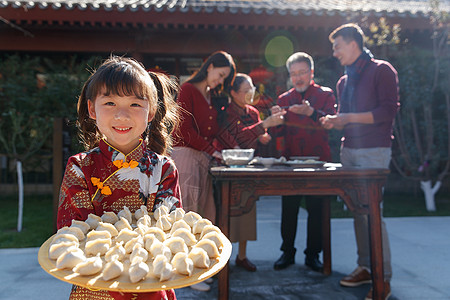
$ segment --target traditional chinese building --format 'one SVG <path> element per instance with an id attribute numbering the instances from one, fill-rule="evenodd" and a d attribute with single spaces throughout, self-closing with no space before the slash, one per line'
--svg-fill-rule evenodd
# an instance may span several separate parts
<path id="1" fill-rule="evenodd" d="M 306 51 L 315 57 L 330 56 L 332 50 L 327 36 L 334 28 L 349 21 L 368 24 L 384 16 L 389 24 L 400 24 L 402 37 L 408 39 L 411 44 L 429 44 L 431 29 L 428 14 L 430 8 L 427 0 L 252 0 L 245 1 L 233 0 L 68 0 L 38 0 L 32 1 L 0 0 L 0 52 L 22 52 L 55 56 L 76 53 L 80 55 L 106 55 L 110 53 L 131 55 L 150 66 L 158 66 L 177 76 L 189 74 L 191 69 L 196 68 L 203 58 L 216 50 L 225 50 L 232 54 L 240 65 L 247 71 L 260 65 L 282 66 L 287 55 L 295 51 Z M 449 1 L 441 1 L 441 9 L 450 10 Z"/>

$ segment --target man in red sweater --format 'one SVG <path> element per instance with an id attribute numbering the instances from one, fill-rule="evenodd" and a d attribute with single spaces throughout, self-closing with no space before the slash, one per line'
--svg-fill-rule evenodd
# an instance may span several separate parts
<path id="1" fill-rule="evenodd" d="M 320 86 L 314 83 L 314 63 L 311 56 L 302 52 L 298 52 L 289 57 L 286 64 L 293 86 L 290 90 L 279 96 L 277 105 L 271 108 L 272 115 L 282 110 L 288 111 L 284 116 L 284 124 L 272 129 L 271 134 L 277 137 L 277 144 L 282 144 L 281 155 L 288 159 L 294 156 L 318 156 L 321 161 L 331 161 L 331 156 L 327 131 L 323 129 L 319 121 L 322 116 L 335 114 L 335 98 L 333 92 L 330 88 Z M 282 196 L 282 209 L 281 232 L 283 242 L 281 246 L 283 254 L 274 264 L 274 269 L 278 270 L 283 269 L 295 263 L 296 248 L 294 246 L 297 226 L 298 210 L 303 196 Z M 323 196 L 304 196 L 308 213 L 307 227 L 307 246 L 305 250 L 305 265 L 316 271 L 322 272 L 323 266 L 319 259 L 319 254 L 322 250 L 322 204 Z"/>

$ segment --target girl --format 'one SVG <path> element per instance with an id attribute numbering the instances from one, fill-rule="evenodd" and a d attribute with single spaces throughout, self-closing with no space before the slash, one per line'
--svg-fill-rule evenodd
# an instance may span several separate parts
<path id="1" fill-rule="evenodd" d="M 164 155 L 171 146 L 171 131 L 178 121 L 177 105 L 170 96 L 176 87 L 166 76 L 146 72 L 142 65 L 132 59 L 113 56 L 104 62 L 94 74 L 85 83 L 78 101 L 78 126 L 81 139 L 87 151 L 71 157 L 68 162 L 61 187 L 57 223 L 58 228 L 71 225 L 72 219 L 85 221 L 90 213 L 100 216 L 107 211 L 119 212 L 126 205 L 132 213 L 145 204 L 149 212 L 161 205 L 165 205 L 172 209 L 181 205 L 177 170 L 173 162 Z M 177 299 L 173 290 L 152 293 L 124 294 L 116 292 L 96 291 L 74 285 L 69 299 Z"/>
<path id="2" fill-rule="evenodd" d="M 201 216 L 215 222 L 216 210 L 213 195 L 213 188 L 212 179 L 209 173 L 210 162 L 214 159 L 222 160 L 221 149 L 232 147 L 237 144 L 226 130 L 221 129 L 221 124 L 226 121 L 225 109 L 229 99 L 221 93 L 231 85 L 235 75 L 235 65 L 231 55 L 222 51 L 214 53 L 203 63 L 198 71 L 192 75 L 188 81 L 181 86 L 178 102 L 182 108 L 182 122 L 178 132 L 176 141 L 172 156 L 180 173 L 180 184 L 184 207 L 185 211 L 197 211 Z M 191 287 L 195 289 L 205 291 L 209 290 L 209 286 L 202 282 Z"/>
<path id="3" fill-rule="evenodd" d="M 283 116 L 287 111 L 282 111 L 267 118 L 263 121 L 260 120 L 259 113 L 257 109 L 250 105 L 253 101 L 255 88 L 250 77 L 246 74 L 238 73 L 230 90 L 232 101 L 227 111 L 228 117 L 228 128 L 231 134 L 235 136 L 240 148 L 257 148 L 259 143 L 266 144 L 270 142 L 271 136 L 266 132 L 267 128 L 279 125 L 283 123 Z M 233 242 L 239 242 L 239 249 L 235 264 L 249 271 L 256 271 L 256 267 L 246 256 L 246 248 L 248 240 L 256 240 L 256 206 L 249 213 L 238 217 L 230 217 L 230 240 Z"/>

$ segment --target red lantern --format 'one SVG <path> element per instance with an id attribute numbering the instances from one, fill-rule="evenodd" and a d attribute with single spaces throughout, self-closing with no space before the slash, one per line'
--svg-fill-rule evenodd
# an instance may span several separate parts
<path id="1" fill-rule="evenodd" d="M 255 85 L 259 84 L 257 83 L 267 84 L 270 80 L 273 77 L 274 73 L 266 69 L 264 66 L 260 65 L 260 66 L 252 70 L 249 74 L 249 75 L 252 79 Z"/>

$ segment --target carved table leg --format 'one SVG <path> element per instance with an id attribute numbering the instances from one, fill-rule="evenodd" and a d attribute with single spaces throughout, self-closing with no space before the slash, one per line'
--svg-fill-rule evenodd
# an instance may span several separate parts
<path id="1" fill-rule="evenodd" d="M 229 200 L 230 192 L 230 181 L 219 181 L 218 185 L 220 197 L 220 206 L 218 218 L 218 224 L 224 234 L 229 238 L 229 225 L 230 203 L 230 198 Z M 218 277 L 218 300 L 229 300 L 229 263 L 227 263 L 225 267 L 219 272 Z"/>
<path id="2" fill-rule="evenodd" d="M 383 254 L 382 246 L 381 227 L 381 220 L 380 205 L 382 198 L 381 187 L 376 184 L 372 184 L 368 187 L 371 200 L 369 203 L 369 229 L 370 239 L 371 261 L 371 267 L 373 283 L 373 300 L 380 300 L 385 299 L 384 294 L 384 285 Z"/>

